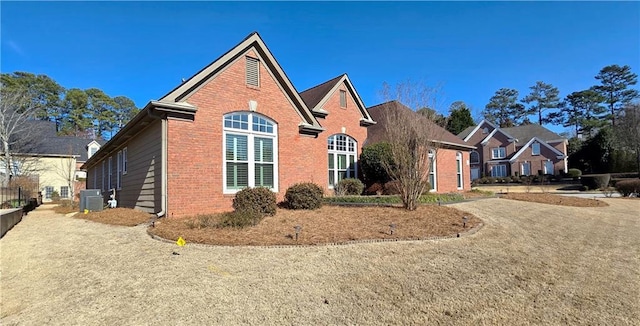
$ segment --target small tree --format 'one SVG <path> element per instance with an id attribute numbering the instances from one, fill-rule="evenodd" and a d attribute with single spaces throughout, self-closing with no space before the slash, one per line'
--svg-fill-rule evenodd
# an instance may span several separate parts
<path id="1" fill-rule="evenodd" d="M 428 107 L 434 108 L 438 106 L 437 99 L 438 89 L 408 82 L 398 84 L 393 90 L 385 83 L 381 94 L 388 102 L 380 106 L 382 119 L 377 122 L 384 124 L 385 139 L 389 144 L 393 160 L 393 164 L 387 161 L 383 161 L 383 165 L 392 181 L 396 181 L 404 207 L 408 210 L 416 210 L 418 203 L 418 198 L 428 188 L 428 176 L 432 166 L 430 157 L 435 158 L 440 144 L 438 141 L 446 131 L 435 122 L 431 117 L 414 113 L 417 109 Z"/>

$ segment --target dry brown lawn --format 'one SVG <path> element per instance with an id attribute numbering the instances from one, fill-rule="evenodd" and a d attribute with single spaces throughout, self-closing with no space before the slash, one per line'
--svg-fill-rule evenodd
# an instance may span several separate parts
<path id="1" fill-rule="evenodd" d="M 486 199 L 452 205 L 482 219 L 484 226 L 477 233 L 459 238 L 423 241 L 366 243 L 337 246 L 265 247 L 244 247 L 206 246 L 189 243 L 183 247 L 151 239 L 144 226 L 130 227 L 112 226 L 56 214 L 41 207 L 28 215 L 1 239 L 0 274 L 0 324 L 5 325 L 291 325 L 640 325 L 640 201 L 604 199 L 611 206 L 591 208 L 546 205 L 503 199 Z"/>
<path id="2" fill-rule="evenodd" d="M 145 212 L 138 210 L 123 208 L 116 208 L 95 212 L 90 212 L 86 214 L 82 213 L 76 213 L 73 217 L 106 224 L 126 226 L 134 226 L 147 223 L 151 220 L 151 215 Z"/>
<path id="3" fill-rule="evenodd" d="M 566 196 L 547 193 L 508 193 L 501 196 L 501 198 L 531 202 L 565 206 L 586 207 L 604 207 L 609 205 L 606 202 L 595 199 L 590 199 Z"/>
<path id="4" fill-rule="evenodd" d="M 198 223 L 198 217 L 159 220 L 154 228 L 150 228 L 151 233 L 166 239 L 176 240 L 180 236 L 189 242 L 223 245 L 311 245 L 333 243 L 343 243 L 356 240 L 368 240 L 391 239 L 400 240 L 450 236 L 465 232 L 481 223 L 479 219 L 468 213 L 451 207 L 430 205 L 420 207 L 414 212 L 395 207 L 353 207 L 325 206 L 316 210 L 296 210 L 278 209 L 275 216 L 265 217 L 258 225 L 242 229 L 217 228 L 213 227 L 193 228 L 188 226 Z M 298 240 L 296 240 L 294 226 L 302 226 Z M 464 229 L 462 217 L 467 216 L 468 220 Z M 391 234 L 391 224 L 395 224 L 395 231 Z"/>

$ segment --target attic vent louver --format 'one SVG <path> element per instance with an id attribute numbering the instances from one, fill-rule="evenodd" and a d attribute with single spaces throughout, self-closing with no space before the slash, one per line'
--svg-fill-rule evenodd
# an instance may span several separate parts
<path id="1" fill-rule="evenodd" d="M 253 86 L 255 87 L 259 87 L 259 60 L 255 58 L 250 57 L 246 57 L 246 81 L 247 85 Z"/>

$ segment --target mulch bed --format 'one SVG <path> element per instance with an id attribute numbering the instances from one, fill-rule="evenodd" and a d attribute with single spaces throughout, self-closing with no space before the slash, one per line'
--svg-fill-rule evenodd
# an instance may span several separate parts
<path id="1" fill-rule="evenodd" d="M 326 206 L 314 211 L 278 209 L 275 216 L 264 218 L 258 225 L 242 229 L 236 229 L 209 227 L 193 227 L 198 217 L 165 219 L 155 222 L 155 227 L 149 229 L 150 233 L 166 239 L 176 240 L 179 236 L 190 242 L 219 245 L 313 245 L 350 242 L 356 240 L 402 240 L 452 236 L 466 231 L 480 224 L 481 220 L 470 214 L 451 207 L 430 205 L 421 206 L 415 211 L 407 211 L 401 208 L 391 207 L 348 207 Z M 297 242 L 295 238 L 295 228 L 298 225 L 302 227 Z M 463 215 L 469 217 L 463 229 Z M 391 234 L 391 224 L 395 224 L 395 231 Z"/>
<path id="2" fill-rule="evenodd" d="M 579 207 L 604 207 L 609 206 L 606 202 L 599 200 L 558 195 L 547 193 L 509 193 L 501 196 L 501 198 L 508 199 L 548 204 L 557 205 Z"/>

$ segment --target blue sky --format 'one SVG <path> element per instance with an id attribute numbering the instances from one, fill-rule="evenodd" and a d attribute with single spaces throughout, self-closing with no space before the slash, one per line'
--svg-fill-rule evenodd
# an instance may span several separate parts
<path id="1" fill-rule="evenodd" d="M 612 64 L 630 65 L 635 73 L 640 73 L 640 2 L 356 2 L 186 2 L 2 2 L 1 7 L 1 51 L 0 68 L 2 72 L 25 71 L 49 76 L 66 88 L 100 88 L 111 96 L 124 95 L 130 97 L 141 107 L 151 100 L 157 99 L 231 48 L 253 31 L 258 31 L 297 89 L 301 91 L 347 72 L 367 107 L 381 102 L 378 93 L 384 81 L 391 84 L 408 80 L 441 86 L 444 94 L 441 111 L 446 111 L 450 102 L 462 100 L 472 107 L 476 119 L 494 92 L 502 87 L 518 89 L 522 97 L 528 93 L 529 87 L 539 80 L 558 86 L 562 96 L 596 85 L 594 77 L 602 67 Z M 563 128 L 547 126 L 559 133 Z"/>

